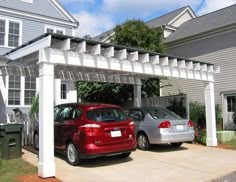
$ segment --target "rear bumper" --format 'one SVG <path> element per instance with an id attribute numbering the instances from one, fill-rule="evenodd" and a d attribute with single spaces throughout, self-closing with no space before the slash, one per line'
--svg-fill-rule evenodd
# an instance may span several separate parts
<path id="1" fill-rule="evenodd" d="M 83 153 L 80 153 L 80 158 L 84 159 L 87 158 L 94 158 L 102 156 L 107 156 L 120 154 L 135 151 L 136 149 L 136 141 L 134 140 L 130 142 L 113 145 L 98 146 L 94 144 L 88 144 L 83 147 Z"/>
<path id="2" fill-rule="evenodd" d="M 190 142 L 194 140 L 195 135 L 194 131 L 186 131 L 188 132 L 175 133 L 161 132 L 159 135 L 150 137 L 149 139 L 151 144 L 164 144 L 168 143 L 185 142 Z"/>

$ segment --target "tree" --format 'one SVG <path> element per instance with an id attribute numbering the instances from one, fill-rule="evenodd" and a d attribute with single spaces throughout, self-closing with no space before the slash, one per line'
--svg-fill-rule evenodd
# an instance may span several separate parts
<path id="1" fill-rule="evenodd" d="M 115 27 L 115 33 L 111 40 L 113 43 L 129 47 L 132 47 L 142 49 L 149 51 L 158 52 L 160 53 L 163 52 L 163 46 L 161 42 L 161 31 L 159 30 L 149 28 L 143 21 L 139 20 L 129 20 L 124 23 Z"/>
<path id="2" fill-rule="evenodd" d="M 154 52 L 163 52 L 163 47 L 161 41 L 161 31 L 152 29 L 147 26 L 143 21 L 139 20 L 129 20 L 124 23 L 116 26 L 115 29 L 115 33 L 113 37 L 110 38 L 111 42 L 117 44 L 129 47 L 132 47 L 149 51 Z M 77 85 L 78 95 L 82 100 L 87 101 L 104 102 L 117 104 L 121 104 L 129 99 L 133 99 L 133 86 L 131 85 L 114 84 L 108 83 L 95 83 L 77 82 L 76 87 Z M 142 79 L 142 97 L 159 96 L 160 84 L 160 80 L 157 78 L 153 78 L 149 79 Z"/>

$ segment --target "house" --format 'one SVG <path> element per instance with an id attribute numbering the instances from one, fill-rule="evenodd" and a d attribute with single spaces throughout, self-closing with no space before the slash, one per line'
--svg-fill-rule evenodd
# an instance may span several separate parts
<path id="1" fill-rule="evenodd" d="M 195 60 L 200 60 L 221 66 L 221 74 L 218 74 L 215 78 L 215 92 L 216 104 L 220 105 L 222 109 L 222 114 L 224 126 L 225 129 L 236 129 L 236 126 L 233 121 L 232 117 L 236 101 L 236 53 L 236 5 L 232 5 L 232 6 L 198 17 L 189 6 L 184 7 L 147 22 L 145 23 L 150 27 L 156 29 L 162 29 L 164 41 L 166 45 L 168 54 Z M 161 90 L 161 95 L 164 96 L 182 93 L 188 94 L 190 101 L 196 101 L 200 103 L 204 103 L 204 95 L 200 94 L 203 91 L 204 85 L 202 81 L 193 82 L 183 79 L 174 79 L 169 78 L 168 83 L 164 83 L 164 85 L 173 85 L 170 87 L 166 87 Z M 94 40 L 106 42 L 109 42 L 109 38 L 114 34 L 114 30 L 110 30 L 95 37 Z"/>
<path id="2" fill-rule="evenodd" d="M 236 43 L 236 5 L 232 5 L 232 6 L 198 17 L 192 19 L 184 23 L 175 31 L 168 36 L 165 40 L 168 49 L 168 53 L 182 57 L 182 56 L 196 60 L 201 60 L 218 65 L 221 69 L 221 74 L 218 74 L 215 78 L 215 94 L 216 104 L 220 105 L 222 109 L 223 125 L 225 129 L 236 129 L 236 124 L 234 123 L 232 118 L 236 101 Z M 204 87 L 203 82 L 199 81 L 197 84 L 193 84 L 186 80 L 169 79 L 168 81 L 173 87 L 167 87 L 162 90 L 162 95 L 176 94 L 180 92 L 188 94 L 190 100 L 204 103 L 204 96 L 200 94 Z"/>
<path id="3" fill-rule="evenodd" d="M 157 29 L 160 28 L 163 30 L 163 37 L 165 38 L 169 36 L 172 32 L 176 31 L 181 24 L 191 19 L 196 18 L 196 16 L 190 6 L 186 6 L 169 13 L 162 16 L 154 19 L 147 22 L 145 23 L 151 28 Z M 94 37 L 93 40 L 98 41 L 109 43 L 110 41 L 110 39 L 109 38 L 114 35 L 114 29 L 112 29 L 99 35 Z"/>
<path id="4" fill-rule="evenodd" d="M 12 0 L 10 1 L 0 1 L 0 55 L 3 55 L 15 48 L 18 47 L 47 32 L 74 36 L 79 24 L 73 16 L 56 0 Z M 24 114 L 28 112 L 31 105 L 32 98 L 36 96 L 38 91 L 38 79 L 34 77 L 27 77 L 7 76 L 0 76 L 0 87 L 1 91 L 0 108 L 2 112 L 5 105 L 6 113 L 9 114 L 13 113 L 13 109 L 17 107 L 21 109 Z M 69 93 L 69 88 L 74 86 L 74 84 L 66 81 L 57 80 L 55 86 L 56 87 L 62 87 L 61 95 L 57 99 L 58 102 L 69 101 L 71 97 L 76 98 L 76 93 Z M 0 66 L 2 66 L 6 63 L 6 59 L 0 56 Z"/>

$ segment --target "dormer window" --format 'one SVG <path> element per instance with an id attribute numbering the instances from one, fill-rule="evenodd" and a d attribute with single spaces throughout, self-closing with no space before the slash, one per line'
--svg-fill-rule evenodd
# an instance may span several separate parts
<path id="1" fill-rule="evenodd" d="M 33 0 L 19 0 L 21 1 L 29 3 L 33 3 Z"/>
<path id="2" fill-rule="evenodd" d="M 56 27 L 46 26 L 45 29 L 45 33 L 54 33 L 64 35 L 65 33 L 65 29 L 63 29 Z"/>

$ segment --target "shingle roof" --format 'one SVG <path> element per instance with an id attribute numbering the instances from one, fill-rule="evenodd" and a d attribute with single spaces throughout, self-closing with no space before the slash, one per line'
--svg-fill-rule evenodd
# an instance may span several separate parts
<path id="1" fill-rule="evenodd" d="M 172 20 L 187 8 L 190 6 L 186 6 L 181 8 L 166 14 L 160 17 L 154 19 L 147 22 L 146 21 L 146 25 L 147 25 L 151 28 L 155 28 L 160 27 L 168 23 Z M 93 40 L 98 41 L 100 41 L 109 36 L 114 32 L 114 29 L 112 29 L 108 31 L 94 37 Z"/>
<path id="2" fill-rule="evenodd" d="M 236 4 L 226 8 L 198 17 L 188 21 L 184 23 L 173 33 L 166 39 L 166 42 L 170 42 L 191 36 L 209 31 L 222 27 L 236 23 Z"/>
<path id="3" fill-rule="evenodd" d="M 92 38 L 92 40 L 97 41 L 101 41 L 105 38 L 110 36 L 114 31 L 114 29 L 110 29 L 112 30 L 107 31 Z"/>
<path id="4" fill-rule="evenodd" d="M 145 23 L 151 28 L 155 28 L 160 27 L 168 23 L 172 20 L 187 8 L 190 6 L 186 6 L 181 8 L 166 14 L 160 17 L 154 19 L 147 22 Z"/>

